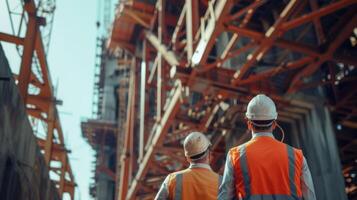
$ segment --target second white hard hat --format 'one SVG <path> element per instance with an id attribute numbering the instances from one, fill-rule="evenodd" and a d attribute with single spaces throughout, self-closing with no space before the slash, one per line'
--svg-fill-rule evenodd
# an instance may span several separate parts
<path id="1" fill-rule="evenodd" d="M 192 132 L 185 138 L 184 142 L 184 146 L 185 156 L 187 157 L 191 157 L 205 152 L 211 144 L 207 137 L 202 133 L 198 132 Z"/>
<path id="2" fill-rule="evenodd" d="M 252 98 L 251 100 L 248 104 L 246 113 L 246 117 L 250 120 L 276 120 L 278 115 L 276 109 L 276 107 L 272 99 L 267 96 L 263 94 L 259 94 Z"/>

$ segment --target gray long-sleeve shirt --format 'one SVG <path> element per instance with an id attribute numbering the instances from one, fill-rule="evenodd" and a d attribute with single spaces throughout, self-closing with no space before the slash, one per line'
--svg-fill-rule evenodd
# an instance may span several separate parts
<path id="1" fill-rule="evenodd" d="M 222 182 L 219 188 L 219 194 L 218 199 L 221 200 L 227 200 L 238 199 L 240 198 L 236 196 L 234 175 L 234 171 L 230 155 L 228 153 L 227 157 Z M 304 156 L 303 161 L 302 174 L 301 181 L 301 185 L 302 193 L 304 200 L 316 200 L 315 191 L 314 192 L 314 187 L 311 175 L 311 174 L 306 160 Z M 274 136 L 270 133 L 253 133 L 253 138 L 262 136 L 266 136 L 274 138 Z"/>

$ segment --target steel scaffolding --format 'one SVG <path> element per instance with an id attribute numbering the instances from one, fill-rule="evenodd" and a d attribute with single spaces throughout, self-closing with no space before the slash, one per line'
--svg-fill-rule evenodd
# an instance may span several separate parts
<path id="1" fill-rule="evenodd" d="M 348 0 L 318 2 L 313 0 L 269 1 L 262 0 L 248 1 L 225 0 L 197 1 L 170 1 L 166 0 L 148 1 L 119 1 L 114 20 L 107 43 L 107 48 L 110 54 L 115 54 L 118 50 L 125 51 L 129 58 L 130 74 L 128 89 L 125 93 L 128 97 L 125 121 L 118 121 L 117 147 L 118 151 L 116 172 L 117 176 L 116 199 L 152 199 L 157 191 L 160 184 L 168 173 L 187 167 L 182 150 L 182 139 L 192 130 L 206 132 L 213 143 L 213 158 L 211 162 L 213 168 L 221 173 L 225 154 L 225 136 L 233 132 L 239 122 L 242 127 L 244 120 L 241 116 L 248 101 L 254 94 L 267 93 L 277 102 L 281 121 L 288 123 L 307 115 L 313 107 L 309 103 L 292 98 L 312 94 L 318 90 L 323 90 L 326 98 L 324 102 L 332 113 L 333 123 L 338 126 L 343 126 L 346 131 L 346 136 L 337 135 L 341 151 L 341 157 L 345 176 L 349 176 L 352 170 L 356 169 L 355 157 L 356 139 L 348 129 L 355 130 L 357 126 L 356 110 L 357 93 L 353 86 L 356 81 L 356 54 L 354 50 L 356 43 L 357 9 L 356 1 Z M 250 135 L 246 132 L 237 143 L 242 142 Z"/>
<path id="2" fill-rule="evenodd" d="M 17 48 L 22 47 L 22 51 L 20 51 L 21 61 L 20 72 L 14 76 L 18 83 L 19 91 L 26 106 L 27 112 L 30 117 L 45 124 L 45 132 L 46 134 L 44 138 L 38 138 L 38 144 L 44 153 L 45 161 L 50 171 L 59 176 L 59 180 L 53 180 L 57 187 L 61 199 L 64 193 L 68 193 L 72 200 L 74 198 L 75 186 L 76 186 L 68 156 L 70 152 L 65 146 L 62 128 L 58 112 L 56 105 L 61 104 L 61 101 L 55 97 L 53 85 L 49 71 L 46 55 L 47 55 L 51 32 L 51 27 L 53 19 L 55 5 L 55 1 L 46 1 L 36 2 L 33 0 L 23 1 L 18 1 L 23 9 L 20 22 L 17 33 L 13 32 L 15 34 L 0 33 L 0 41 L 16 44 Z M 26 28 L 25 36 L 21 36 L 21 28 Z M 45 27 L 41 31 L 40 27 Z M 34 131 L 37 128 L 33 127 Z M 11 18 L 11 11 L 9 11 Z"/>

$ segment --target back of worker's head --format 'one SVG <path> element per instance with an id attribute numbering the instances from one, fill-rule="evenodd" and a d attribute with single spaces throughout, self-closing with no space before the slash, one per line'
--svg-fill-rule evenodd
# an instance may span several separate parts
<path id="1" fill-rule="evenodd" d="M 184 143 L 184 147 L 185 155 L 188 161 L 191 162 L 197 163 L 202 162 L 207 162 L 207 157 L 209 153 L 209 148 L 211 144 L 209 140 L 203 133 L 197 132 L 192 132 L 185 138 Z"/>
<path id="2" fill-rule="evenodd" d="M 275 120 L 276 120 L 278 115 L 277 113 L 275 104 L 272 99 L 267 96 L 263 94 L 259 94 L 252 98 L 251 100 L 248 104 L 246 114 L 246 118 L 248 119 L 247 124 L 249 129 L 254 132 L 263 132 L 267 131 L 271 132 L 275 128 L 276 124 Z"/>

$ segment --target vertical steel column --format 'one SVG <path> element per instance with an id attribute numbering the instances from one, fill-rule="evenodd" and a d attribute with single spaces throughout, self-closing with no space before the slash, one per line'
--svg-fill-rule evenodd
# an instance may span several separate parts
<path id="1" fill-rule="evenodd" d="M 157 100 L 156 121 L 160 121 L 161 117 L 162 107 L 162 69 L 163 65 L 162 54 L 159 50 L 158 52 L 158 56 L 157 77 Z M 164 11 L 165 9 L 164 4 L 164 0 L 159 0 L 158 3 L 158 35 L 159 43 L 162 44 L 163 34 L 163 29 Z"/>
<path id="2" fill-rule="evenodd" d="M 145 56 L 146 69 L 145 86 L 146 88 L 145 93 L 146 91 L 145 95 L 147 95 L 147 98 L 145 98 L 145 103 L 144 126 L 148 125 L 148 122 L 152 120 L 151 119 L 149 115 L 150 108 L 149 95 L 149 91 L 148 91 L 150 87 L 149 85 L 149 81 L 150 69 L 149 71 L 150 65 L 150 58 L 151 60 L 149 45 L 147 40 L 144 41 L 146 41 Z M 149 133 L 150 133 L 149 129 L 146 127 L 144 130 L 144 150 L 147 143 L 149 137 Z"/>
<path id="3" fill-rule="evenodd" d="M 137 166 L 137 156 L 138 156 L 136 152 L 137 145 L 136 141 L 136 137 L 137 135 L 135 131 L 137 129 L 133 128 L 136 127 L 137 111 L 139 110 L 135 109 L 140 105 L 137 105 L 137 101 L 139 93 L 139 87 L 137 75 L 139 72 L 136 57 L 132 57 L 132 63 L 131 67 L 133 71 L 133 96 L 131 102 L 132 100 L 131 111 L 131 123 L 129 129 L 130 127 L 130 143 L 131 141 L 130 148 L 130 154 L 129 183 L 131 183 L 133 178 L 133 172 L 136 170 Z M 135 137 L 135 142 L 134 140 Z"/>
<path id="4" fill-rule="evenodd" d="M 187 60 L 189 65 L 190 65 L 193 53 L 193 42 L 194 36 L 196 33 L 198 29 L 199 16 L 198 13 L 198 1 L 186 0 L 186 9 L 187 7 L 186 14 L 186 27 L 187 47 Z"/>
<path id="5" fill-rule="evenodd" d="M 61 155 L 61 166 L 62 164 L 61 168 L 61 172 L 59 186 L 59 194 L 61 199 L 62 199 L 64 191 L 65 183 L 66 185 L 66 180 L 65 176 L 67 165 L 67 160 L 65 152 L 63 152 Z M 64 151 L 66 150 L 62 150 Z"/>
<path id="6" fill-rule="evenodd" d="M 132 141 L 132 136 L 133 121 L 132 123 L 133 118 L 132 116 L 134 111 L 132 108 L 136 105 L 133 101 L 135 93 L 134 89 L 135 79 L 135 71 L 134 66 L 133 64 L 130 70 L 130 74 L 128 96 L 127 112 L 125 134 L 123 139 L 125 143 L 124 142 L 124 147 L 122 151 L 121 160 L 121 169 L 120 176 L 119 191 L 118 200 L 125 200 L 127 193 L 131 174 L 130 172 L 131 156 L 130 152 Z M 131 58 L 134 59 L 136 58 Z"/>
<path id="7" fill-rule="evenodd" d="M 144 135 L 145 115 L 145 108 L 146 80 L 146 71 L 148 67 L 147 66 L 146 54 L 147 42 L 146 40 L 143 41 L 142 58 L 143 58 L 141 64 L 141 73 L 140 77 L 141 81 L 140 86 L 140 119 L 139 138 L 139 154 L 138 161 L 140 162 L 143 157 L 144 151 L 144 139 L 145 135 Z"/>
<path id="8" fill-rule="evenodd" d="M 56 117 L 55 116 L 55 106 L 53 101 L 52 101 L 49 106 L 48 115 L 47 129 L 47 133 L 45 145 L 44 151 L 45 149 L 45 159 L 47 166 L 50 166 L 50 164 L 52 153 L 53 138 L 53 134 L 55 126 Z"/>
<path id="9" fill-rule="evenodd" d="M 193 65 L 202 65 L 206 64 L 206 61 L 211 50 L 216 42 L 216 38 L 224 29 L 223 25 L 223 21 L 227 16 L 230 12 L 232 7 L 234 4 L 234 0 L 221 0 L 216 2 L 214 6 L 212 1 L 208 1 L 208 7 L 207 11 L 208 15 L 207 19 L 201 18 L 201 22 L 200 27 L 201 30 L 200 35 L 200 39 L 197 44 L 192 57 L 191 61 Z"/>
<path id="10" fill-rule="evenodd" d="M 22 55 L 20 71 L 18 80 L 19 80 L 18 86 L 21 95 L 25 104 L 26 104 L 28 87 L 30 81 L 32 60 L 34 52 L 38 27 L 37 22 L 36 12 L 28 12 L 29 21 L 28 21 L 25 39 L 24 42 L 23 54 Z"/>

